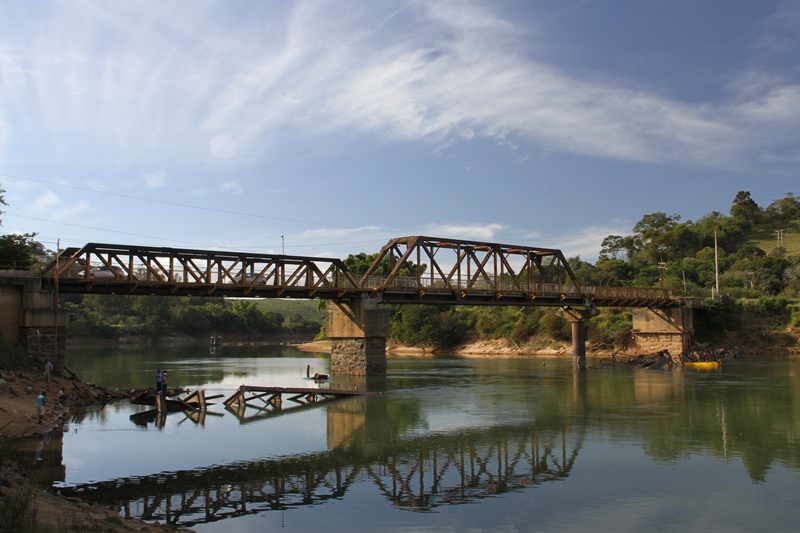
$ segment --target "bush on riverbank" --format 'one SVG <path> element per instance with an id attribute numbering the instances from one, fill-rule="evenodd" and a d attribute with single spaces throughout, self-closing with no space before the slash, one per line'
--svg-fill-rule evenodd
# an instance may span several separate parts
<path id="1" fill-rule="evenodd" d="M 537 344 L 552 345 L 571 342 L 571 324 L 553 308 L 474 306 L 408 306 L 392 306 L 391 337 L 394 342 L 407 346 L 439 350 L 452 348 L 463 343 L 504 340 L 516 345 Z M 797 301 L 783 297 L 733 300 L 728 298 L 706 300 L 703 308 L 695 311 L 695 338 L 698 342 L 720 346 L 786 347 L 798 345 L 797 333 L 800 329 L 800 306 Z M 587 338 L 593 349 L 624 350 L 629 348 L 632 337 L 632 314 L 630 309 L 608 308 L 589 320 L 587 326 Z"/>
<path id="2" fill-rule="evenodd" d="M 719 300 L 708 299 L 704 303 L 704 308 L 696 312 L 695 337 L 698 342 L 718 344 L 724 343 L 729 345 L 763 347 L 785 347 L 798 345 L 798 326 L 800 326 L 800 306 L 797 301 L 780 296 L 773 298 L 763 297 L 755 299 L 746 299 L 734 300 L 726 298 Z"/>

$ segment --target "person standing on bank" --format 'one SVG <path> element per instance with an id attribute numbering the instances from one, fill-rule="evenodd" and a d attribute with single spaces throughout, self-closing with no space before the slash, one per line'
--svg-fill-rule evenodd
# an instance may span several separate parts
<path id="1" fill-rule="evenodd" d="M 46 391 L 42 391 L 40 395 L 37 398 L 37 404 L 38 420 L 39 424 L 43 424 L 44 413 L 44 409 L 46 401 Z"/>
<path id="2" fill-rule="evenodd" d="M 167 394 L 168 384 L 168 375 L 166 370 L 164 370 L 162 374 L 162 384 L 161 386 L 163 391 L 165 395 Z"/>
<path id="3" fill-rule="evenodd" d="M 53 369 L 53 367 L 52 363 L 49 359 L 45 359 L 44 363 L 44 367 L 43 369 L 46 382 L 50 382 L 51 373 Z"/>
<path id="4" fill-rule="evenodd" d="M 159 369 L 158 368 L 156 375 L 156 393 L 160 393 L 162 389 L 164 373 Z"/>

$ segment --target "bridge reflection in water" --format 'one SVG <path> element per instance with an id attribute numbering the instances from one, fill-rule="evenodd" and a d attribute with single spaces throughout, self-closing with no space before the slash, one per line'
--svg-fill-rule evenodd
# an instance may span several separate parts
<path id="1" fill-rule="evenodd" d="M 357 484 L 371 483 L 393 507 L 415 511 L 430 511 L 439 506 L 473 502 L 487 497 L 525 489 L 568 477 L 583 443 L 583 433 L 573 434 L 565 427 L 541 427 L 535 424 L 513 427 L 504 426 L 403 439 L 370 438 L 371 429 L 363 424 L 368 404 L 364 397 L 329 405 L 328 440 L 331 447 L 328 451 L 280 458 L 237 462 L 205 468 L 125 478 L 60 488 L 59 492 L 66 496 L 77 496 L 89 502 L 116 506 L 122 514 L 185 527 L 274 510 L 284 510 L 346 498 L 350 488 Z M 392 424 L 379 424 L 381 433 Z"/>

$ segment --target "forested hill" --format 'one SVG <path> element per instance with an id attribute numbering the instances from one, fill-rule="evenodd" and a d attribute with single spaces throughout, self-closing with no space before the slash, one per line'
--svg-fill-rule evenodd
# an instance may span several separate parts
<path id="1" fill-rule="evenodd" d="M 570 261 L 581 282 L 590 285 L 615 285 L 668 288 L 681 295 L 710 296 L 716 282 L 715 241 L 716 235 L 720 294 L 733 298 L 783 295 L 794 298 L 800 290 L 800 200 L 791 193 L 765 207 L 759 206 L 747 191 L 740 191 L 734 199 L 728 215 L 714 211 L 696 221 L 682 221 L 680 215 L 660 212 L 645 215 L 632 229 L 631 236 L 610 235 L 604 239 L 598 261 L 593 265 L 574 257 Z"/>

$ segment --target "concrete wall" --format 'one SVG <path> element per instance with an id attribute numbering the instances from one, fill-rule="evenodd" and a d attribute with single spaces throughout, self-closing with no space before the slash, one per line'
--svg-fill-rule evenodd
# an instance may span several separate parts
<path id="1" fill-rule="evenodd" d="M 28 271 L 0 271 L 0 311 L 3 315 L 0 319 L 0 332 L 8 344 L 21 344 L 30 355 L 41 359 L 51 358 L 57 371 L 63 367 L 66 339 L 66 327 L 69 319 L 66 312 L 54 309 L 53 292 L 41 290 L 41 279 L 36 273 Z"/>
<path id="2" fill-rule="evenodd" d="M 663 350 L 667 350 L 674 355 L 686 352 L 690 349 L 694 331 L 693 324 L 693 310 L 688 307 L 674 307 L 657 309 L 643 308 L 633 308 L 633 335 L 636 348 L 646 352 L 655 352 Z"/>

